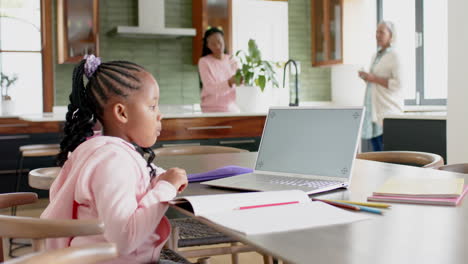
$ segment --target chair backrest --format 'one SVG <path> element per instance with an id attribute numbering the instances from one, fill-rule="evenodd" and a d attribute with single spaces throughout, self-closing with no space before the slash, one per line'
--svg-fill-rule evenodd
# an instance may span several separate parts
<path id="1" fill-rule="evenodd" d="M 3 193 L 5 194 L 0 194 L 0 209 L 6 208 L 14 206 L 27 204 L 34 203 L 38 200 L 38 195 L 35 193 Z"/>
<path id="2" fill-rule="evenodd" d="M 38 251 L 44 248 L 46 238 L 72 237 L 79 236 L 84 236 L 102 234 L 104 231 L 104 227 L 103 223 L 95 219 L 77 220 L 66 220 L 44 219 L 29 217 L 8 216 L 0 215 L 0 237 L 19 238 L 31 238 L 33 241 L 33 245 L 34 251 Z"/>
<path id="3" fill-rule="evenodd" d="M 408 165 L 421 167 L 428 168 L 437 168 L 443 165 L 444 161 L 441 156 L 436 154 L 423 152 L 405 151 L 383 151 L 381 152 L 366 152 L 357 154 L 356 158 L 360 159 L 376 161 L 398 164 Z"/>
<path id="4" fill-rule="evenodd" d="M 468 174 L 468 163 L 462 163 L 458 164 L 453 164 L 441 166 L 437 169 L 441 170 L 453 172 Z"/>
<path id="5" fill-rule="evenodd" d="M 227 153 L 231 153 L 248 152 L 248 150 L 231 147 L 219 146 L 202 145 L 198 146 L 175 146 L 158 148 L 154 149 L 156 156 L 163 156 L 184 155 L 204 154 Z"/>
<path id="6" fill-rule="evenodd" d="M 47 264 L 51 263 L 58 264 L 87 264 L 96 263 L 116 258 L 118 255 L 116 245 L 112 243 L 97 243 L 81 246 L 71 247 L 50 251 L 30 254 L 4 262 L 6 264 Z"/>

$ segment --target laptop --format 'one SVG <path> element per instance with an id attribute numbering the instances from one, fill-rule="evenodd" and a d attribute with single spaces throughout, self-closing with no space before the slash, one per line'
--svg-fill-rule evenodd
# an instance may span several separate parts
<path id="1" fill-rule="evenodd" d="M 208 181 L 201 183 L 209 186 L 254 191 L 268 191 L 297 189 L 302 190 L 309 194 L 322 192 L 348 186 L 350 183 L 362 125 L 364 113 L 364 107 L 277 107 L 269 109 L 258 152 L 254 172 L 215 180 Z"/>

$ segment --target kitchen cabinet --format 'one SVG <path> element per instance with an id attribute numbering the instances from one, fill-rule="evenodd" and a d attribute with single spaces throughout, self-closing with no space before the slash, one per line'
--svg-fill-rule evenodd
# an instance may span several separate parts
<path id="1" fill-rule="evenodd" d="M 228 146 L 246 149 L 250 151 L 257 151 L 265 122 L 266 115 L 258 116 L 222 116 L 206 117 L 176 118 L 163 118 L 162 123 L 163 129 L 154 147 L 160 147 L 183 144 L 194 145 L 217 145 Z"/>
<path id="2" fill-rule="evenodd" d="M 343 63 L 343 0 L 311 0 L 311 4 L 312 54 L 312 66 L 321 66 L 339 64 Z"/>
<path id="3" fill-rule="evenodd" d="M 403 150 L 408 151 L 417 151 L 433 153 L 442 156 L 445 162 L 447 161 L 446 140 L 446 120 L 442 118 L 433 119 L 415 118 L 384 118 L 383 130 L 384 132 L 383 136 L 384 150 L 387 151 L 399 151 Z"/>
<path id="4" fill-rule="evenodd" d="M 229 54 L 232 54 L 232 0 L 192 0 L 192 19 L 193 27 L 196 28 L 196 35 L 193 40 L 193 47 L 192 51 L 193 59 L 193 64 L 197 65 L 202 53 L 203 41 L 204 32 L 210 27 L 218 27 L 224 31 L 224 38 L 226 50 Z"/>
<path id="5" fill-rule="evenodd" d="M 66 63 L 76 63 L 83 59 L 84 55 L 89 54 L 93 54 L 99 57 L 99 27 L 98 23 L 99 19 L 99 0 L 57 0 L 57 54 L 59 64 Z"/>

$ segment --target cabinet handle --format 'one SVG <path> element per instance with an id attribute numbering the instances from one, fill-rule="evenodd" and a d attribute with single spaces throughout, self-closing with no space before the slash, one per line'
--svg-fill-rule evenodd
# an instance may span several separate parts
<path id="1" fill-rule="evenodd" d="M 18 123 L 14 124 L 0 124 L 0 128 L 4 128 L 17 127 L 28 127 L 29 125 L 25 123 Z"/>
<path id="2" fill-rule="evenodd" d="M 201 127 L 190 127 L 186 129 L 189 130 L 206 130 L 223 129 L 231 129 L 234 127 L 230 126 L 203 126 Z"/>
<path id="3" fill-rule="evenodd" d="M 255 140 L 254 139 L 250 139 L 248 140 L 232 140 L 224 141 L 220 141 L 218 142 L 222 145 L 231 144 L 240 144 L 255 143 Z"/>
<path id="4" fill-rule="evenodd" d="M 5 140 L 20 139 L 28 139 L 32 136 L 28 135 L 20 135 L 16 136 L 0 136 L 0 140 Z"/>
<path id="5" fill-rule="evenodd" d="M 199 143 L 176 143 L 172 144 L 162 144 L 162 147 L 167 147 L 182 146 L 198 146 L 202 144 Z"/>

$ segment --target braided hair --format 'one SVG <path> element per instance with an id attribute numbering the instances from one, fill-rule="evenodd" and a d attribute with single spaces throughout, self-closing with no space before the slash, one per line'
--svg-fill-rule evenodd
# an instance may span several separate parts
<path id="1" fill-rule="evenodd" d="M 57 164 L 62 167 L 68 158 L 68 153 L 73 151 L 89 137 L 94 135 L 93 128 L 98 120 L 102 121 L 104 104 L 108 101 L 111 96 L 119 96 L 125 98 L 129 95 L 128 91 L 139 90 L 141 86 L 141 80 L 137 78 L 135 73 L 139 72 L 146 71 L 142 66 L 126 61 L 114 61 L 103 63 L 94 64 L 95 68 L 89 73 L 86 67 L 87 61 L 85 58 L 74 68 L 72 80 L 72 91 L 69 97 L 70 101 L 68 108 L 64 130 L 64 136 L 60 144 L 60 151 L 57 157 Z M 147 163 L 147 167 L 149 167 L 151 178 L 155 177 L 156 173 L 154 168 L 151 164 L 155 157 L 155 155 L 151 148 L 144 148 L 137 146 L 140 151 L 148 156 Z M 84 78 L 85 73 L 88 78 L 88 83 L 84 84 Z"/>

